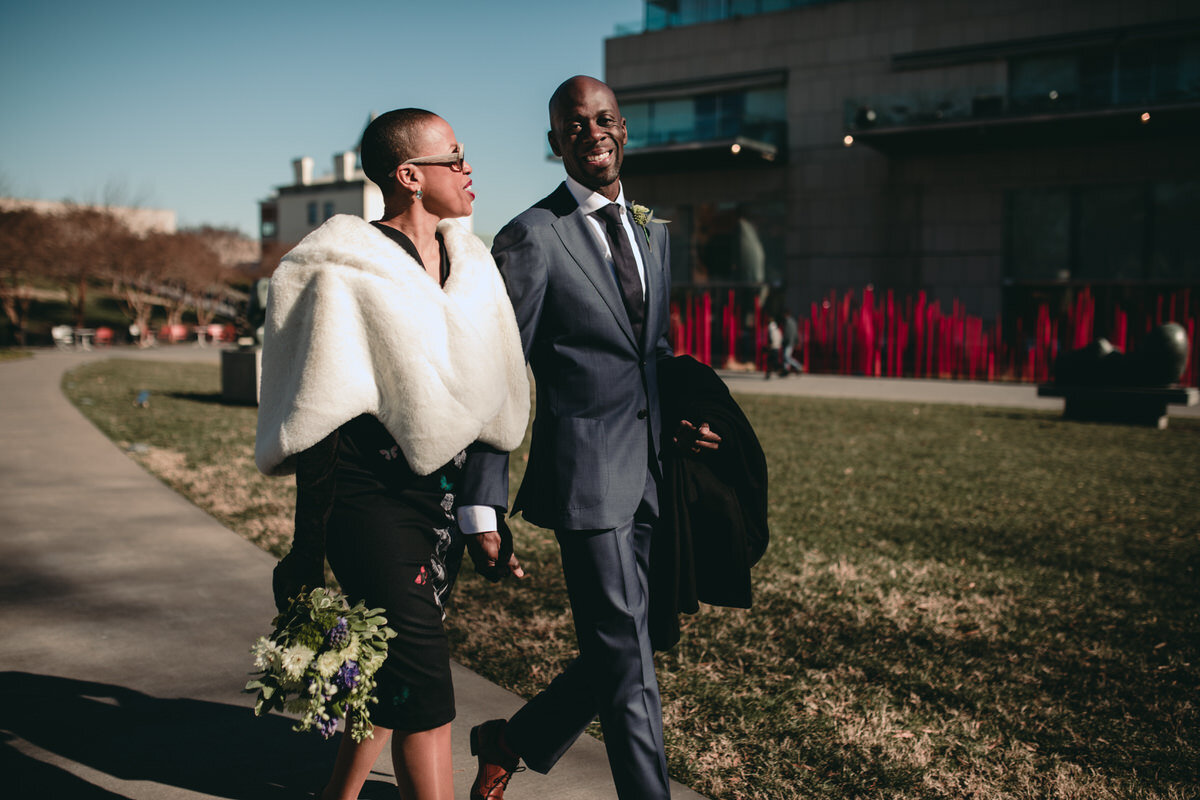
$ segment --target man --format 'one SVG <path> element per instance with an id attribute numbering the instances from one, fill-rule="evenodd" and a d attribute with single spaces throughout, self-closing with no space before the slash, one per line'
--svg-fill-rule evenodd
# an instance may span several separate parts
<path id="1" fill-rule="evenodd" d="M 785 309 L 782 342 L 782 374 L 787 375 L 792 373 L 799 374 L 803 373 L 803 366 L 794 358 L 793 353 L 799 342 L 798 324 L 790 310 Z"/>
<path id="2" fill-rule="evenodd" d="M 526 474 L 514 505 L 532 523 L 556 530 L 580 647 L 580 656 L 508 721 L 492 720 L 471 731 L 472 752 L 479 757 L 479 771 L 471 793 L 472 800 L 499 800 L 520 759 L 533 770 L 547 773 L 598 713 L 618 795 L 625 800 L 669 798 L 659 695 L 647 623 L 647 571 L 651 529 L 658 516 L 658 483 L 661 479 L 658 361 L 672 355 L 667 339 L 670 282 L 667 235 L 664 226 L 633 217 L 621 187 L 620 174 L 627 131 L 613 92 L 599 80 L 579 75 L 564 82 L 550 99 L 550 147 L 563 161 L 568 178 L 556 191 L 517 217 L 497 235 L 492 251 L 512 298 L 526 357 L 536 378 L 537 408 Z M 497 560 L 500 546 L 493 514 L 507 506 L 507 457 L 497 453 L 470 459 L 460 497 L 460 517 L 464 533 L 479 533 L 479 546 Z M 716 448 L 720 438 L 707 427 L 681 421 L 675 436 L 680 446 L 697 452 Z"/>

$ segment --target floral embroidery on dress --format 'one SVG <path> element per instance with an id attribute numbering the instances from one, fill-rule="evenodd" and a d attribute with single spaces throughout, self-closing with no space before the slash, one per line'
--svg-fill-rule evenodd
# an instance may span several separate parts
<path id="1" fill-rule="evenodd" d="M 449 524 L 445 527 L 432 529 L 436 540 L 430 560 L 431 574 L 435 601 L 442 610 L 445 619 L 444 603 L 452 587 L 446 566 L 446 561 L 454 545 L 456 538 L 460 536 L 453 512 L 455 497 L 452 491 L 454 484 L 444 473 L 438 476 L 439 488 L 444 492 L 440 505 Z M 461 468 L 466 459 L 466 450 L 458 452 L 451 462 L 455 468 Z"/>

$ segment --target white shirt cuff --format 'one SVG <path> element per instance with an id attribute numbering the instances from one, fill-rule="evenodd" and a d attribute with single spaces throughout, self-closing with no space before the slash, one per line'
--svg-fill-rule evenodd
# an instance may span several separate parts
<path id="1" fill-rule="evenodd" d="M 497 530 L 497 508 L 486 505 L 470 505 L 457 508 L 457 519 L 460 529 L 464 534 L 473 535 L 485 532 Z"/>

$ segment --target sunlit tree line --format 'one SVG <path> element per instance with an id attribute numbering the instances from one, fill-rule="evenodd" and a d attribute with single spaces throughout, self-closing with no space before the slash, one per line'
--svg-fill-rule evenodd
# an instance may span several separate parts
<path id="1" fill-rule="evenodd" d="M 208 227 L 174 232 L 135 233 L 119 217 L 101 208 L 69 205 L 54 213 L 27 209 L 0 211 L 0 301 L 18 344 L 25 344 L 33 301 L 47 290 L 65 292 L 76 327 L 86 327 L 85 310 L 89 291 L 104 286 L 119 303 L 144 344 L 149 340 L 151 313 L 161 307 L 168 325 L 179 325 L 185 312 L 194 312 L 198 326 L 208 326 L 218 315 L 229 316 L 232 300 L 240 294 L 233 288 L 237 275 L 231 268 L 230 252 L 242 237 L 235 231 Z"/>

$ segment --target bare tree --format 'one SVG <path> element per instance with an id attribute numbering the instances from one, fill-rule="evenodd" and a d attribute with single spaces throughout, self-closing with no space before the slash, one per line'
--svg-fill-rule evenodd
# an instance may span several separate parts
<path id="1" fill-rule="evenodd" d="M 177 300 L 170 306 L 177 309 L 173 323 L 177 325 L 184 309 L 194 310 L 199 328 L 205 329 L 216 316 L 216 307 L 227 286 L 225 265 L 202 231 L 184 231 L 175 235 L 175 260 L 170 269 L 171 282 L 176 291 Z M 204 342 L 204 334 L 200 333 L 197 341 Z"/>
<path id="2" fill-rule="evenodd" d="M 110 261 L 105 272 L 111 284 L 112 293 L 120 300 L 126 315 L 132 322 L 131 331 L 136 331 L 139 345 L 145 347 L 152 343 L 149 327 L 150 319 L 154 308 L 163 302 L 156 292 L 163 280 L 171 255 L 173 234 L 152 233 L 144 237 L 128 236 L 122 243 L 121 256 Z"/>
<path id="3" fill-rule="evenodd" d="M 73 307 L 76 327 L 85 327 L 86 302 L 89 284 L 103 275 L 121 255 L 120 248 L 129 241 L 129 231 L 122 222 L 106 210 L 79 206 L 70 206 L 61 214 L 55 216 L 57 230 L 48 243 L 52 254 L 48 272 L 67 290 L 68 302 Z"/>
<path id="4" fill-rule="evenodd" d="M 51 236 L 52 222 L 43 215 L 31 210 L 0 211 L 0 303 L 13 329 L 17 343 L 22 346 L 26 345 L 29 309 L 34 298 L 33 279 L 44 274 L 48 263 L 46 245 Z"/>

